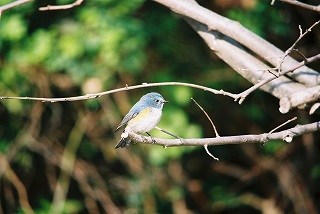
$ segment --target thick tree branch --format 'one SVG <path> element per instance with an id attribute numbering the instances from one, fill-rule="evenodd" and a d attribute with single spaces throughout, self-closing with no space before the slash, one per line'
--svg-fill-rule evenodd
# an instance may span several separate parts
<path id="1" fill-rule="evenodd" d="M 167 139 L 153 138 L 156 142 L 155 145 L 160 145 L 165 147 L 182 146 L 188 146 L 221 145 L 237 144 L 260 143 L 264 144 L 271 141 L 278 140 L 282 140 L 289 143 L 291 142 L 293 138 L 307 133 L 315 132 L 320 131 L 320 121 L 304 125 L 298 125 L 293 128 L 278 132 L 258 134 L 259 135 L 248 135 L 228 136 L 212 138 L 203 138 L 185 139 L 179 140 L 181 139 Z M 153 144 L 151 137 L 147 137 L 140 135 L 134 133 L 134 132 L 128 131 L 129 138 L 133 140 L 134 142 L 148 144 Z"/>
<path id="2" fill-rule="evenodd" d="M 173 11 L 185 17 L 187 17 L 205 25 L 210 30 L 216 31 L 228 37 L 244 46 L 254 53 L 258 55 L 268 63 L 272 64 L 275 68 L 280 64 L 279 58 L 285 54 L 285 53 L 259 36 L 250 31 L 237 22 L 231 20 L 219 15 L 197 4 L 194 0 L 153 0 L 167 7 Z M 303 65 L 300 69 L 295 70 L 294 75 L 290 73 L 287 74 L 299 82 L 307 86 L 314 86 L 320 84 L 320 74 L 317 72 Z M 299 63 L 294 59 L 292 57 L 288 56 L 282 65 L 282 70 L 288 70 Z"/>
<path id="3" fill-rule="evenodd" d="M 250 88 L 243 92 L 239 95 L 239 102 L 241 103 L 244 99 L 244 98 L 255 90 L 268 83 L 278 78 L 278 76 L 276 75 L 272 75 L 269 77 L 264 79 Z M 320 54 L 318 54 L 312 57 L 308 58 L 307 58 L 303 61 L 297 64 L 297 65 L 290 69 L 285 71 L 281 71 L 282 75 L 290 73 L 303 66 L 309 63 L 316 61 L 320 59 Z M 307 88 L 303 90 L 308 90 L 309 90 L 309 94 L 313 91 L 313 95 L 308 99 L 302 103 L 301 104 L 301 99 L 299 104 L 295 103 L 294 104 L 289 106 L 290 108 L 295 107 L 304 103 L 312 101 L 315 101 L 319 99 L 319 91 L 315 90 L 310 90 L 308 89 L 313 89 L 311 88 Z M 291 93 L 291 95 L 295 95 L 296 92 L 292 90 Z M 314 86 L 313 88 L 318 88 L 318 86 Z M 288 110 L 285 112 L 286 113 Z"/>
<path id="4" fill-rule="evenodd" d="M 302 62 L 298 62 L 291 58 L 288 53 L 303 36 L 312 30 L 319 22 L 314 23 L 311 27 L 304 32 L 300 32 L 300 35 L 296 42 L 285 52 L 278 49 L 269 43 L 246 29 L 239 24 L 218 15 L 202 7 L 192 0 L 184 1 L 183 5 L 179 0 L 175 1 L 167 0 L 154 0 L 168 7 L 172 10 L 184 16 L 185 19 L 204 40 L 210 48 L 224 61 L 245 78 L 255 85 L 239 94 L 236 99 L 241 103 L 251 93 L 259 88 L 272 94 L 281 100 L 279 109 L 284 113 L 288 112 L 290 109 L 309 102 L 316 102 L 319 98 L 317 91 L 309 89 L 308 87 L 317 86 L 320 82 L 320 74 L 304 66 L 320 59 L 319 55 L 307 58 Z M 294 98 L 291 102 L 284 102 L 284 98 L 294 97 L 297 92 L 303 94 L 308 93 L 308 99 L 304 101 L 300 99 L 298 103 Z M 275 67 L 279 74 L 274 74 L 267 72 L 275 70 Z M 260 60 L 255 54 L 260 55 L 265 61 Z M 300 84 L 292 80 L 292 79 L 300 80 Z M 275 66 L 274 69 L 270 67 L 269 63 Z M 244 48 L 242 45 L 251 50 L 251 52 Z M 287 79 L 284 75 L 291 77 Z"/>
<path id="5" fill-rule="evenodd" d="M 255 85 L 243 92 L 237 95 L 236 101 L 237 99 L 241 104 L 245 98 L 251 93 L 259 88 L 271 94 L 280 99 L 291 97 L 294 97 L 296 93 L 301 93 L 301 95 L 307 93 L 309 98 L 306 97 L 305 103 L 309 102 L 313 102 L 319 99 L 318 92 L 317 90 L 312 90 L 301 84 L 293 81 L 283 75 L 290 73 L 302 67 L 306 64 L 320 60 L 320 54 L 306 59 L 291 67 L 290 69 L 282 71 L 280 76 L 269 73 L 267 70 L 273 70 L 273 69 L 249 53 L 240 45 L 233 40 L 216 32 L 207 30 L 206 26 L 194 20 L 185 17 L 186 20 L 203 39 L 212 51 L 213 49 L 217 55 L 241 75 Z M 289 105 L 283 106 L 284 102 L 280 102 L 280 108 L 282 113 L 286 113 L 292 108 L 299 106 L 304 103 L 302 98 L 297 102 L 292 99 Z M 241 68 L 248 68 L 246 69 L 239 69 Z"/>

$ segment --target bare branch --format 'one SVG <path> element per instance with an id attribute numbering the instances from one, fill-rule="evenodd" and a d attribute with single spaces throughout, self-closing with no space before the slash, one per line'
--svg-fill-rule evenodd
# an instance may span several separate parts
<path id="1" fill-rule="evenodd" d="M 281 67 L 284 62 L 286 57 L 293 51 L 295 47 L 302 38 L 310 32 L 311 32 L 312 28 L 313 28 L 320 23 L 320 20 L 316 22 L 304 32 L 303 31 L 300 25 L 299 26 L 300 35 L 299 36 L 297 40 L 293 43 L 291 47 L 290 47 L 286 50 L 284 55 L 281 57 L 280 64 L 277 66 L 278 72 L 279 75 L 281 72 Z M 298 51 L 296 51 L 300 54 L 306 59 L 306 58 L 303 54 Z"/>
<path id="2" fill-rule="evenodd" d="M 286 113 L 291 109 L 297 107 L 306 107 L 304 106 L 308 103 L 311 103 L 317 101 L 320 97 L 320 85 L 318 86 L 317 86 L 305 89 L 298 92 L 292 93 L 292 94 L 288 96 L 284 96 L 284 97 L 280 99 L 279 104 L 280 105 L 279 110 L 282 113 Z"/>
<path id="3" fill-rule="evenodd" d="M 180 140 L 176 139 L 166 139 L 154 138 L 156 145 L 160 145 L 165 147 L 182 146 L 193 146 L 216 145 L 224 145 L 237 144 L 260 143 L 265 143 L 276 140 L 282 140 L 286 142 L 290 142 L 295 137 L 300 136 L 304 134 L 309 133 L 320 131 L 320 121 L 304 125 L 298 125 L 293 128 L 282 131 L 269 134 L 267 133 L 255 135 L 247 135 L 229 136 L 225 136 L 217 138 L 202 138 L 184 139 Z M 130 138 L 134 141 L 138 143 L 150 144 L 154 144 L 151 138 L 136 134 L 130 130 L 128 133 Z"/>
<path id="4" fill-rule="evenodd" d="M 209 150 L 208 149 L 208 145 L 204 145 L 205 150 L 209 156 L 210 156 L 217 161 L 219 161 L 219 158 L 218 158 L 211 154 Z"/>
<path id="5" fill-rule="evenodd" d="M 19 0 L 15 1 L 11 3 L 4 5 L 0 7 L 0 18 L 1 16 L 3 11 L 13 8 L 26 3 L 30 2 L 32 0 Z"/>
<path id="6" fill-rule="evenodd" d="M 319 102 L 314 104 L 313 104 L 309 111 L 310 116 L 311 115 L 320 107 L 320 103 Z"/>
<path id="7" fill-rule="evenodd" d="M 261 87 L 261 89 L 267 92 L 280 99 L 285 96 L 289 96 L 292 94 L 306 89 L 307 87 L 299 83 L 295 82 L 288 78 L 284 76 L 279 77 L 266 71 L 273 70 L 268 65 L 264 63 L 255 56 L 252 55 L 239 45 L 225 36 L 221 36 L 221 34 L 208 30 L 205 25 L 199 23 L 195 21 L 190 19 L 186 19 L 187 21 L 197 32 L 204 40 L 210 48 L 215 51 L 218 56 L 225 61 L 236 71 L 246 79 L 254 84 L 261 83 L 264 79 L 272 78 L 273 81 L 263 84 L 255 89 L 253 91 Z M 243 94 L 239 94 L 240 96 Z"/>
<path id="8" fill-rule="evenodd" d="M 290 60 L 290 56 L 287 57 L 285 62 L 282 65 L 282 69 L 289 68 L 281 72 L 282 76 L 273 74 L 267 75 L 268 73 L 262 71 L 276 70 L 276 68 L 270 68 L 269 66 L 252 55 L 233 40 L 226 36 L 224 36 L 220 33 L 215 31 L 211 31 L 204 25 L 193 19 L 185 18 L 185 19 L 205 41 L 211 50 L 212 50 L 222 59 L 241 75 L 255 85 L 238 95 L 236 99 L 241 104 L 248 95 L 257 89 L 261 89 L 280 99 L 293 96 L 297 93 L 300 93 L 308 91 L 308 95 L 311 92 L 307 86 L 311 87 L 312 85 L 316 87 L 320 84 L 320 74 L 306 69 L 305 65 L 320 59 L 319 54 L 315 56 L 307 58 L 302 62 L 298 62 Z M 314 99 L 309 99 L 304 103 L 313 102 L 317 100 L 317 90 L 312 90 L 315 94 L 311 97 Z M 293 101 L 288 107 L 286 112 L 290 109 L 299 106 Z M 306 79 L 313 81 L 308 83 L 301 79 L 301 73 Z M 294 81 L 291 79 L 296 79 L 303 83 L 303 85 Z M 277 58 L 275 65 L 279 67 L 279 62 Z M 193 4 L 193 7 L 197 7 L 197 4 Z M 261 44 L 257 44 L 256 47 L 261 46 Z M 290 76 L 290 78 L 285 77 L 284 75 Z M 266 44 L 265 48 L 269 48 Z M 268 59 L 269 62 L 273 60 Z M 280 53 L 275 51 L 274 53 Z M 227 25 L 231 24 L 233 23 L 229 23 Z"/>
<path id="9" fill-rule="evenodd" d="M 213 93 L 214 94 L 218 94 L 228 96 L 233 98 L 236 99 L 237 95 L 221 90 L 217 90 L 203 86 L 194 84 L 178 82 L 163 82 L 161 83 L 144 83 L 140 85 L 131 86 L 127 86 L 122 88 L 112 90 L 96 93 L 83 95 L 81 96 L 68 97 L 60 98 L 51 98 L 29 97 L 22 97 L 4 96 L 0 96 L 0 100 L 5 99 L 31 100 L 46 102 L 56 102 L 73 101 L 77 101 L 91 99 L 100 97 L 106 95 L 118 92 L 130 90 L 141 88 L 149 87 L 164 86 L 184 86 L 189 87 L 196 88 Z"/>
<path id="10" fill-rule="evenodd" d="M 278 59 L 270 56 L 283 56 L 284 52 L 244 27 L 239 23 L 226 18 L 207 9 L 201 6 L 194 0 L 153 0 L 171 9 L 172 11 L 177 13 L 198 23 L 206 26 L 208 32 L 218 34 L 228 38 L 221 38 L 234 45 L 236 43 L 241 44 L 254 53 L 260 56 L 261 58 L 266 60 L 275 67 L 279 65 Z M 320 74 L 316 71 L 304 66 L 298 68 L 294 75 L 290 73 L 287 74 L 297 81 L 307 86 L 314 86 L 319 84 L 320 80 Z M 296 60 L 289 56 L 288 56 L 282 66 L 283 70 L 287 70 L 299 63 Z M 212 40 L 207 42 L 210 48 L 215 51 L 220 51 L 222 52 L 228 48 L 218 49 L 215 45 L 216 40 Z M 232 63 L 228 55 L 223 58 L 229 65 Z M 235 69 L 236 65 L 230 65 Z M 238 55 L 239 59 L 244 57 Z M 239 67 L 238 65 L 237 69 L 247 67 Z"/>
<path id="11" fill-rule="evenodd" d="M 298 0 L 280 0 L 280 1 L 291 4 L 297 6 L 310 10 L 317 11 L 315 12 L 320 12 L 320 5 L 316 6 L 311 5 L 297 1 Z"/>
<path id="12" fill-rule="evenodd" d="M 118 92 L 148 87 L 169 86 L 182 86 L 195 88 L 210 92 L 214 94 L 222 95 L 231 97 L 235 100 L 239 100 L 240 105 L 248 95 L 265 84 L 273 80 L 278 79 L 276 75 L 270 75 L 270 77 L 264 79 L 245 91 L 239 94 L 235 94 L 221 90 L 218 90 L 199 85 L 187 83 L 177 82 L 148 83 L 144 83 L 140 85 L 130 86 L 126 86 L 122 88 L 106 91 L 102 92 L 71 97 L 55 98 L 28 97 L 2 96 L 0 96 L 0 100 L 7 99 L 30 100 L 45 102 L 56 102 L 77 101 L 91 99 Z M 312 102 L 316 101 L 319 97 L 319 86 L 311 88 L 297 88 L 296 92 L 291 90 L 289 93 L 280 93 L 279 97 L 280 101 L 280 108 L 282 113 L 288 112 L 291 108 L 296 107 L 305 103 Z M 320 54 L 316 55 L 316 56 L 308 58 L 304 61 L 299 63 L 297 66 L 290 70 L 282 72 L 282 75 L 292 71 L 297 68 L 302 66 L 306 63 L 309 63 L 320 59 Z M 273 84 L 280 84 L 285 81 L 281 80 L 280 79 L 280 83 L 276 82 Z M 305 99 L 303 96 L 304 94 L 308 95 Z M 290 83 L 291 87 L 296 83 Z M 283 85 L 278 87 L 286 87 L 284 83 Z M 301 94 L 301 96 L 296 96 L 296 94 Z"/>
<path id="13" fill-rule="evenodd" d="M 40 11 L 55 10 L 63 10 L 72 8 L 76 6 L 80 6 L 78 5 L 82 4 L 83 0 L 76 0 L 76 1 L 70 4 L 62 5 L 48 5 L 45 7 L 40 7 L 39 9 Z"/>
<path id="14" fill-rule="evenodd" d="M 239 100 L 240 105 L 248 95 L 257 89 L 275 79 L 279 77 L 275 76 L 270 76 L 270 77 L 263 80 L 251 87 L 245 91 L 239 94 L 236 100 Z M 282 75 L 284 75 L 294 71 L 299 68 L 305 65 L 315 61 L 320 60 L 320 54 L 315 55 L 315 56 L 307 58 L 303 61 L 299 63 L 295 66 L 288 70 L 284 71 L 281 72 Z M 314 101 L 315 101 L 320 98 L 317 96 L 315 96 L 313 100 L 309 100 L 309 102 Z M 304 103 L 306 103 L 305 101 Z M 290 107 L 292 107 L 291 105 Z"/>
<path id="15" fill-rule="evenodd" d="M 6 157 L 0 154 L 0 165 L 4 170 L 3 172 L 8 179 L 9 179 L 11 183 L 15 188 L 17 192 L 19 198 L 19 202 L 22 209 L 25 213 L 28 213 L 33 214 L 34 212 L 32 208 L 29 203 L 28 199 L 28 195 L 27 190 L 24 185 L 19 178 L 12 168 L 10 167 L 8 162 L 6 159 Z"/>
<path id="16" fill-rule="evenodd" d="M 295 117 L 281 124 L 275 128 L 271 130 L 268 134 L 269 135 L 274 132 L 278 129 L 291 122 L 297 119 L 297 117 Z"/>
<path id="17" fill-rule="evenodd" d="M 210 122 L 214 130 L 216 137 L 220 137 L 220 136 L 217 131 L 217 130 L 213 122 L 207 113 L 200 105 L 197 101 L 192 98 L 191 98 L 194 103 L 200 108 Z"/>
<path id="18" fill-rule="evenodd" d="M 210 122 L 214 130 L 216 137 L 220 137 L 214 124 L 211 119 L 207 113 L 197 101 L 192 98 L 191 98 L 194 103 L 201 109 L 207 118 Z M 208 145 L 204 145 L 205 150 L 209 156 L 210 156 L 216 160 L 219 161 L 219 158 L 218 158 L 211 154 L 209 150 L 208 149 Z"/>

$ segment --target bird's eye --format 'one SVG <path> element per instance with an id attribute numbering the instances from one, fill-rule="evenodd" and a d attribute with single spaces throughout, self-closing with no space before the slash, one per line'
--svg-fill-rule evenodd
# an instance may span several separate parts
<path id="1" fill-rule="evenodd" d="M 157 99 L 155 100 L 157 104 L 158 103 L 161 101 Z"/>

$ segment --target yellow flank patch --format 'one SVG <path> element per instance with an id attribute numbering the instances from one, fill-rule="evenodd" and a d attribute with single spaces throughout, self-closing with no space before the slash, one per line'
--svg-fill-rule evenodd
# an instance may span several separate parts
<path id="1" fill-rule="evenodd" d="M 149 115 L 150 109 L 148 106 L 147 108 L 141 111 L 136 117 L 132 118 L 129 122 L 133 121 L 132 122 L 141 120 L 142 119 L 146 117 L 147 117 L 148 113 Z"/>

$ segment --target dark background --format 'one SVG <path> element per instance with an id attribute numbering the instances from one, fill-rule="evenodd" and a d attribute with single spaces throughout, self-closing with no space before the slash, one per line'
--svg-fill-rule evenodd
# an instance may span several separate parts
<path id="1" fill-rule="evenodd" d="M 191 96 L 207 111 L 222 136 L 266 133 L 287 120 L 297 116 L 297 120 L 287 125 L 283 129 L 316 121 L 319 115 L 311 116 L 305 110 L 293 110 L 284 115 L 279 112 L 278 100 L 265 92 L 255 90 L 241 106 L 230 98 L 195 89 L 178 86 L 163 86 L 121 92 L 90 100 L 70 102 L 45 103 L 34 101 L 4 100 L 0 101 L 0 209 L 2 213 L 107 213 L 318 213 L 320 201 L 320 184 L 319 133 L 307 134 L 294 139 L 290 144 L 279 141 L 266 144 L 233 145 L 209 147 L 210 152 L 219 158 L 219 163 L 211 158 L 202 147 L 176 147 L 164 149 L 159 146 L 134 144 L 127 149 L 113 149 L 120 137 L 114 130 L 131 107 L 144 94 L 153 91 L 159 92 L 169 103 L 164 106 L 160 127 L 184 138 L 214 137 L 211 124 L 200 109 L 190 100 Z M 192 83 L 236 93 L 243 91 L 252 85 L 211 52 L 201 39 L 181 18 L 164 7 L 152 1 L 134 0 L 84 1 L 81 6 L 66 10 L 40 12 L 38 8 L 47 4 L 65 4 L 70 2 L 62 0 L 48 2 L 34 1 L 4 12 L 0 20 L 0 96 L 66 97 L 98 92 L 146 82 L 160 82 L 171 81 Z M 283 50 L 289 48 L 299 36 L 299 25 L 305 30 L 320 18 L 316 13 L 276 1 L 272 7 L 269 1 L 200 1 L 198 2 L 204 6 L 220 14 L 235 20 L 266 39 Z M 311 56 L 319 52 L 320 28 L 316 27 L 297 46 L 305 56 Z M 155 130 L 150 133 L 155 137 L 171 138 Z M 309 65 L 319 70 L 319 62 Z M 9 2 L 2 0 L 1 5 Z"/>

